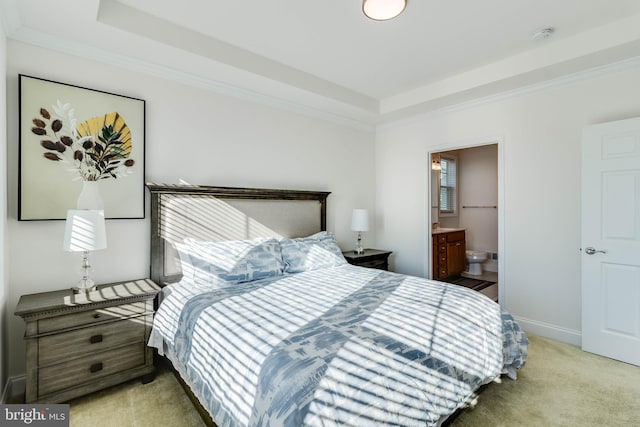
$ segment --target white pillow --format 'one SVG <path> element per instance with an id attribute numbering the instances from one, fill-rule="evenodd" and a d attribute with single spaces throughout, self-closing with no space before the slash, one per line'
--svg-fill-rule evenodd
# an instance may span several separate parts
<path id="1" fill-rule="evenodd" d="M 191 277 L 198 282 L 215 281 L 221 280 L 232 283 L 238 283 L 283 275 L 283 265 L 280 244 L 276 239 L 260 239 L 214 242 L 206 242 L 186 238 L 184 244 L 176 244 L 180 257 L 185 278 Z"/>
<path id="2" fill-rule="evenodd" d="M 296 273 L 306 271 L 339 266 L 347 263 L 332 232 L 323 231 L 304 238 L 284 239 L 280 242 L 285 273 Z"/>

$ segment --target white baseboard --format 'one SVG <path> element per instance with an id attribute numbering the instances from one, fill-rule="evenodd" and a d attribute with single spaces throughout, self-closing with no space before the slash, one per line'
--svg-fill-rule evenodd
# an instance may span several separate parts
<path id="1" fill-rule="evenodd" d="M 6 403 L 9 401 L 13 401 L 20 396 L 24 395 L 26 388 L 26 377 L 23 375 L 8 378 L 3 391 L 1 398 L 1 403 Z"/>
<path id="2" fill-rule="evenodd" d="M 525 332 L 530 332 L 537 335 L 581 347 L 581 331 L 561 327 L 543 322 L 538 321 L 515 316 L 514 317 Z"/>

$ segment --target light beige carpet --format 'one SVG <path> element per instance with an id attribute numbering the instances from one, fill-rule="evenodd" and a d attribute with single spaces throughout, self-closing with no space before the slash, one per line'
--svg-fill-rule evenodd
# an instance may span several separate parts
<path id="1" fill-rule="evenodd" d="M 640 368 L 584 352 L 573 346 L 535 336 L 529 335 L 531 343 L 527 365 L 521 370 L 517 381 L 503 379 L 501 384 L 491 384 L 481 394 L 475 408 L 463 411 L 450 425 L 457 427 L 466 426 L 481 427 L 518 426 L 623 427 L 640 426 Z M 144 385 L 135 380 L 70 402 L 70 425 L 80 427 L 96 426 L 101 427 L 123 427 L 164 426 L 175 427 L 203 426 L 202 421 L 171 372 L 162 370 L 154 382 Z"/>
<path id="2" fill-rule="evenodd" d="M 101 391 L 70 401 L 70 427 L 177 427 L 200 426 L 204 425 L 199 415 L 171 371 L 161 369 L 154 381 L 145 385 L 138 381 L 133 381 Z"/>
<path id="3" fill-rule="evenodd" d="M 451 426 L 495 427 L 508 426 L 626 427 L 640 426 L 640 368 L 582 351 L 580 348 L 529 334 L 530 343 L 528 363 L 519 371 L 517 382 L 504 378 L 501 384 L 491 384 L 481 393 L 476 408 L 462 412 Z"/>

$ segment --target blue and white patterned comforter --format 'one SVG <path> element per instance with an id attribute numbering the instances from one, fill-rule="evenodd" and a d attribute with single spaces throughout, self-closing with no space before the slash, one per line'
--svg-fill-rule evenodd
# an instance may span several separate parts
<path id="1" fill-rule="evenodd" d="M 170 286 L 156 315 L 149 345 L 166 354 L 219 426 L 363 426 L 367 425 L 408 426 L 435 425 L 473 398 L 475 389 L 505 373 L 515 379 L 515 370 L 525 364 L 528 340 L 516 322 L 494 302 L 480 294 L 462 287 L 394 273 L 348 265 L 221 287 L 177 283 Z"/>

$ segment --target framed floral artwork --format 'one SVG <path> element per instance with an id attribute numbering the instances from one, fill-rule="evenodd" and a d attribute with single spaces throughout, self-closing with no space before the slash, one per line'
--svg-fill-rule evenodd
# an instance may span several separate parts
<path id="1" fill-rule="evenodd" d="M 145 101 L 139 99 L 19 74 L 19 167 L 18 220 L 46 220 L 65 219 L 68 209 L 104 209 L 106 218 L 144 218 L 145 134 Z"/>

